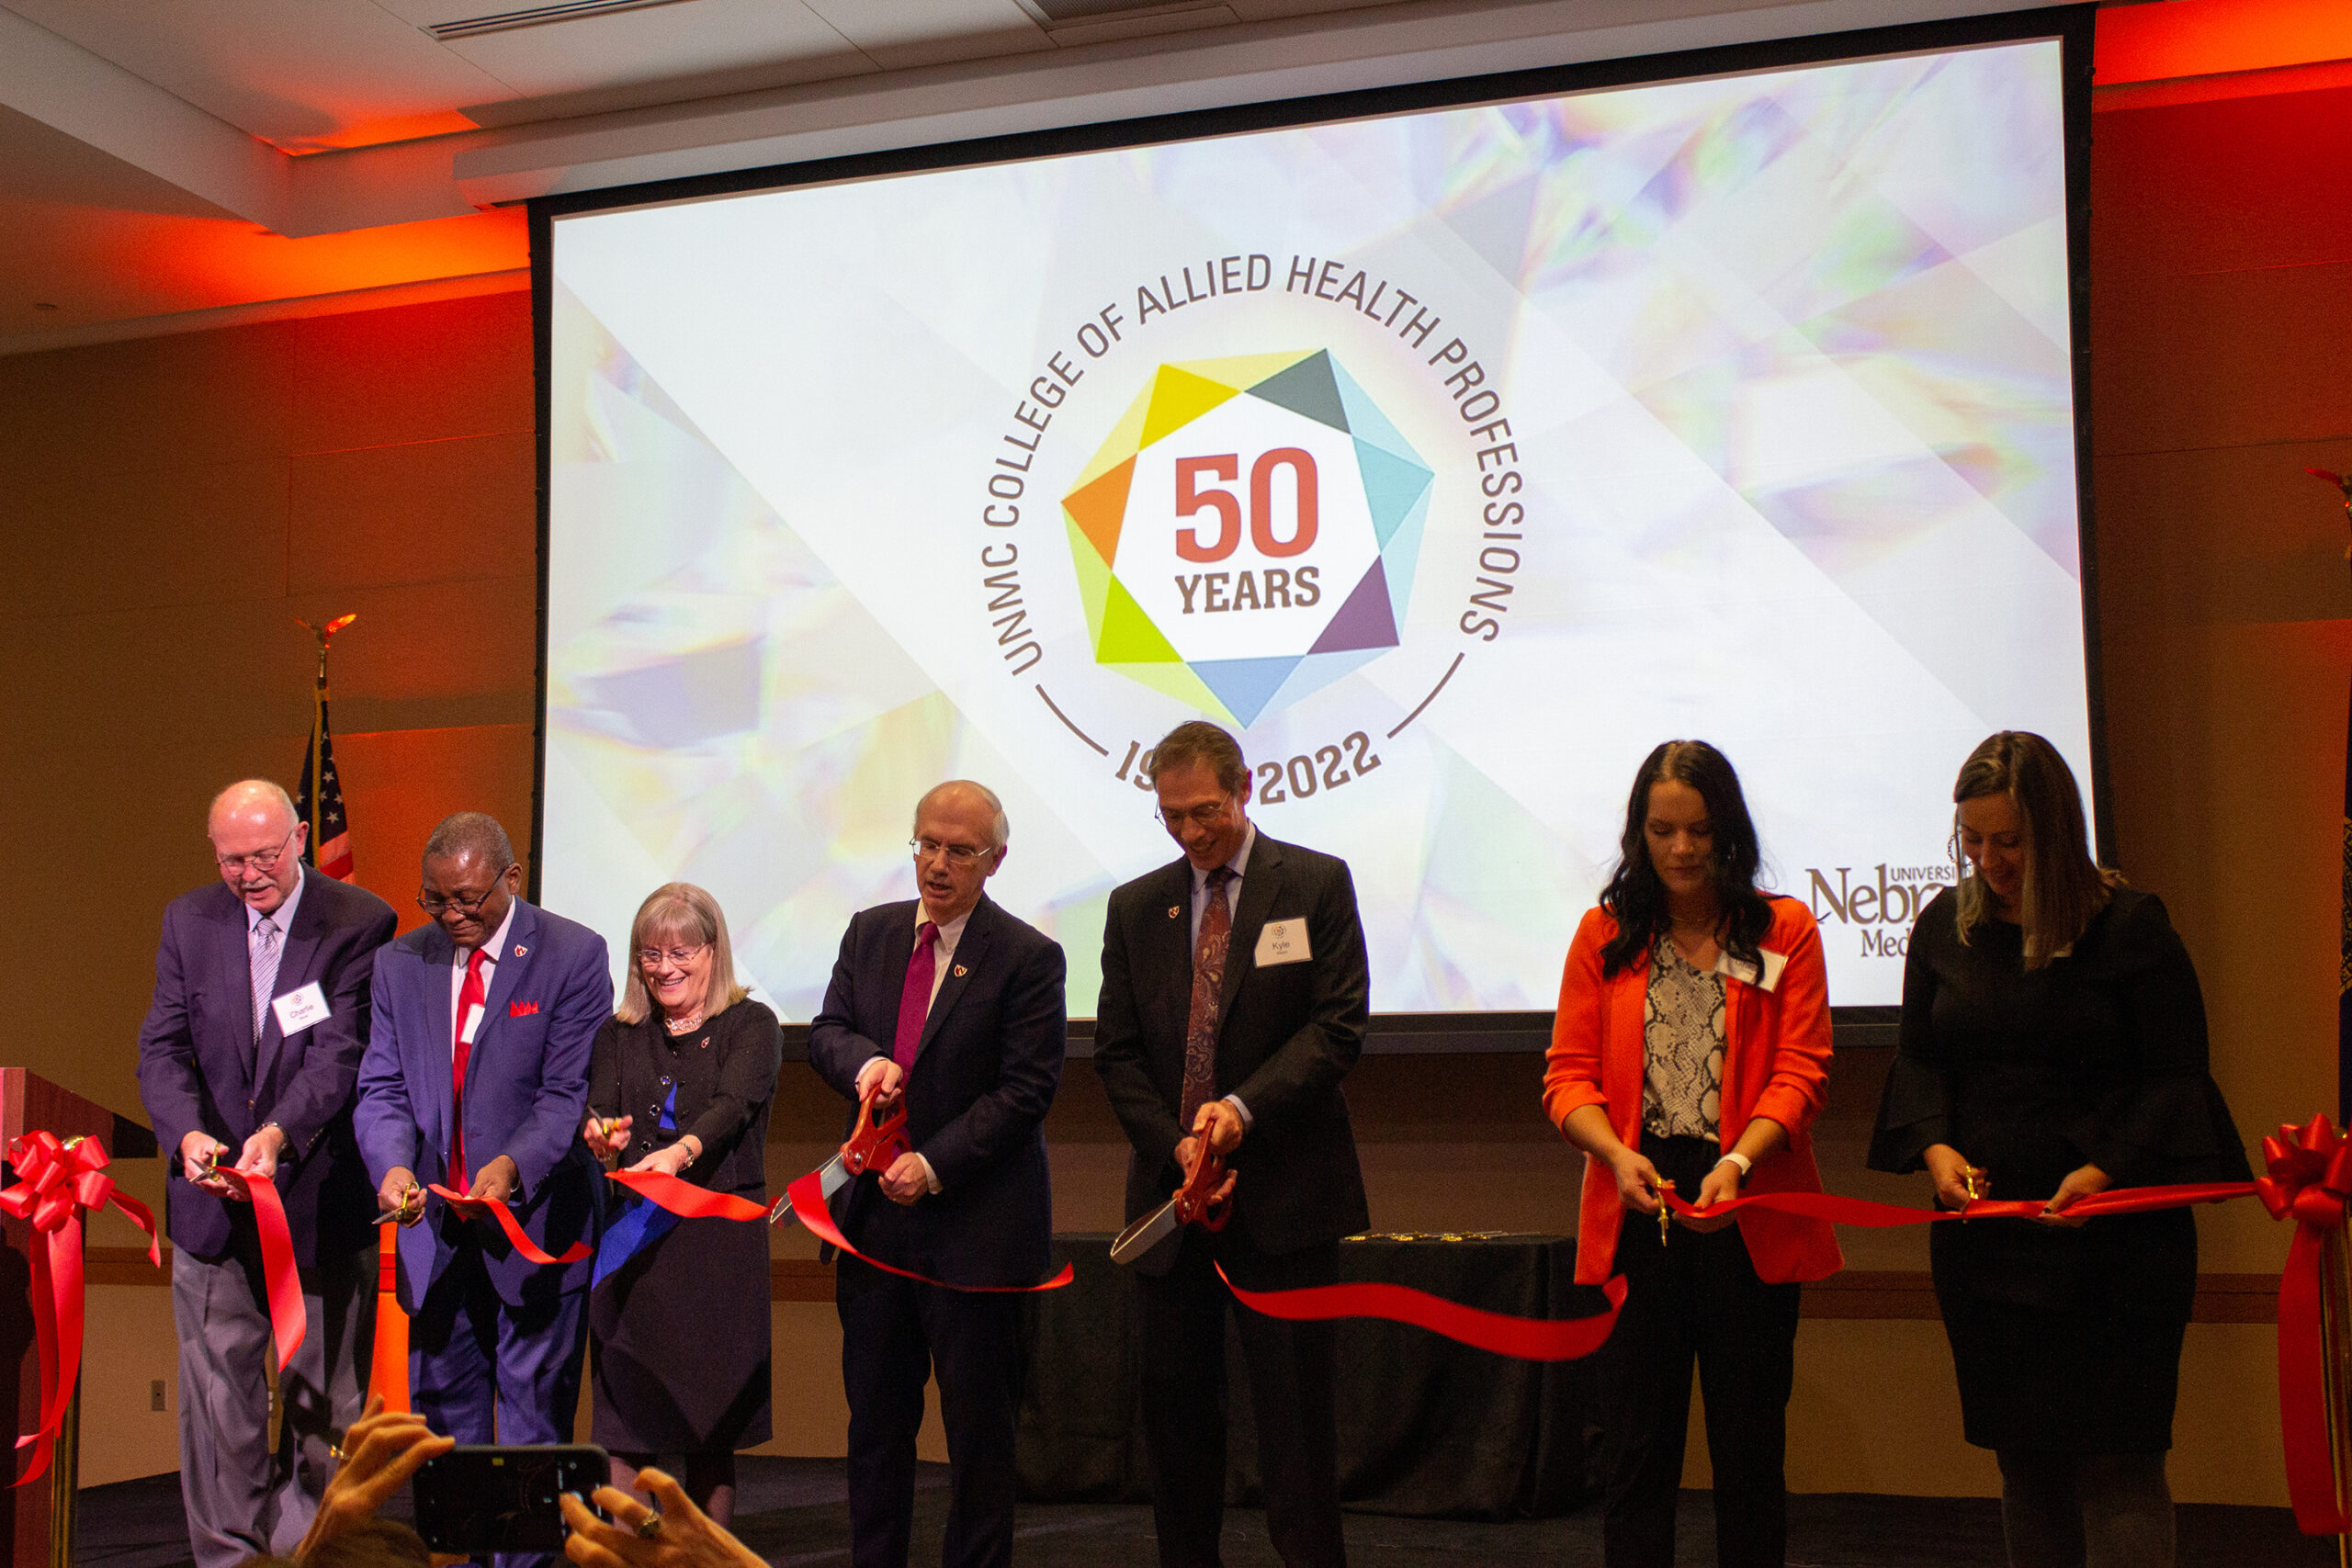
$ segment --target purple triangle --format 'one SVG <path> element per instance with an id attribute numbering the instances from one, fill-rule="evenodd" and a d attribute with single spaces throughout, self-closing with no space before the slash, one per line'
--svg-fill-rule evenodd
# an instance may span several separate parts
<path id="1" fill-rule="evenodd" d="M 1386 585 L 1383 562 L 1377 558 L 1309 651 L 1310 655 L 1397 646 L 1399 642 Z"/>

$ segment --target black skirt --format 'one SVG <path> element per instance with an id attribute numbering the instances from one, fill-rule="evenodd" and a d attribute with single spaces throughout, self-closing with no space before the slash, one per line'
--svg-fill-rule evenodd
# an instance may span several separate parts
<path id="1" fill-rule="evenodd" d="M 592 1440 L 612 1451 L 643 1453 L 735 1450 L 765 1442 L 771 1438 L 772 1342 L 767 1226 L 724 1219 L 683 1219 L 593 1291 L 590 1303 L 594 1404 Z"/>
<path id="2" fill-rule="evenodd" d="M 1988 1449 L 2064 1450 L 2075 1454 L 2162 1452 L 2169 1450 L 2186 1323 L 2177 1317 L 2111 1312 L 2059 1310 L 1939 1292 L 1963 1412 L 1963 1434 L 1969 1444 Z"/>

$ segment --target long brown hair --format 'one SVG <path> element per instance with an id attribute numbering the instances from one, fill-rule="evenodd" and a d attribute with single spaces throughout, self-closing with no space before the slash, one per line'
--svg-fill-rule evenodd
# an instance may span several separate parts
<path id="1" fill-rule="evenodd" d="M 706 1019 L 750 995 L 738 979 L 725 917 L 712 895 L 696 886 L 680 882 L 661 886 L 643 901 L 633 920 L 625 964 L 626 982 L 616 1015 L 624 1023 L 639 1023 L 656 1010 L 637 954 L 652 939 L 684 939 L 709 946 L 712 960 L 702 1008 Z"/>
<path id="2" fill-rule="evenodd" d="M 2066 761 L 2047 739 L 2034 733 L 2004 731 L 1990 736 L 1971 752 L 1959 773 L 1951 795 L 1955 805 L 1995 795 L 2007 795 L 2016 806 L 2025 836 L 2024 871 L 2018 901 L 2027 970 L 2038 969 L 2067 953 L 2108 901 L 2121 877 L 2098 866 L 2091 853 L 2080 792 Z M 1979 874 L 1973 872 L 1961 881 L 1957 932 L 1964 944 L 1974 929 L 1994 917 L 1994 901 Z"/>
<path id="3" fill-rule="evenodd" d="M 1735 960 L 1760 965 L 1760 944 L 1773 919 L 1770 898 L 1757 886 L 1761 863 L 1760 843 L 1734 768 L 1719 750 L 1703 740 L 1685 739 L 1662 742 L 1644 759 L 1630 794 L 1617 866 L 1600 897 L 1600 907 L 1618 923 L 1618 933 L 1602 946 L 1603 977 L 1611 977 L 1645 958 L 1671 928 L 1667 891 L 1652 863 L 1645 828 L 1652 788 L 1662 780 L 1684 784 L 1700 793 L 1713 830 L 1714 858 L 1711 868 L 1721 912 L 1718 942 Z"/>

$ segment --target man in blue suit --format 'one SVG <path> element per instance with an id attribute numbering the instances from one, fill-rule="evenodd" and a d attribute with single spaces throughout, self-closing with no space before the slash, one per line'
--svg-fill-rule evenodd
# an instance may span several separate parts
<path id="1" fill-rule="evenodd" d="M 1049 1268 L 1051 1199 L 1042 1123 L 1057 1088 L 1067 1037 L 1064 953 L 1057 943 L 985 897 L 982 886 L 1006 857 L 1007 822 L 999 799 L 982 785 L 958 780 L 934 787 L 916 807 L 913 843 L 920 898 L 872 908 L 853 917 L 808 1045 L 811 1065 L 845 1097 L 904 1098 L 910 1149 L 882 1171 L 864 1174 L 837 1206 L 846 1238 L 875 1259 L 956 1285 L 1004 1287 L 1037 1283 Z M 906 1568 L 925 1383 L 935 1371 L 952 1474 L 943 1560 L 951 1568 L 1001 1568 L 1012 1562 L 1020 1353 L 1017 1295 L 927 1286 L 842 1257 L 836 1280 L 844 1382 L 851 1415 L 848 1452 L 854 1568 Z"/>
<path id="2" fill-rule="evenodd" d="M 382 950 L 373 976 L 374 1027 L 359 1072 L 358 1139 L 383 1212 L 402 1212 L 426 1185 L 506 1201 L 535 1246 L 552 1256 L 594 1235 L 600 1169 L 582 1140 L 592 1041 L 614 1006 L 606 944 L 596 933 L 520 899 L 521 874 L 503 830 L 490 816 L 468 812 L 444 819 L 426 843 L 419 903 L 435 920 Z M 400 1236 L 402 1304 L 413 1314 L 411 1371 L 413 1406 L 435 1430 L 466 1443 L 543 1443 L 570 1441 L 581 1376 L 591 1262 L 535 1267 L 487 1220 L 465 1220 L 435 1199 Z"/>
<path id="3" fill-rule="evenodd" d="M 303 868 L 306 831 L 284 789 L 266 780 L 232 784 L 212 802 L 207 827 L 222 880 L 176 899 L 164 910 L 153 999 L 138 1043 L 141 1092 L 166 1156 L 166 1218 L 173 1247 L 173 1305 L 179 1341 L 181 1482 L 196 1568 L 229 1568 L 256 1554 L 288 1554 L 309 1528 L 329 1473 L 336 1435 L 359 1415 L 373 1322 L 373 1201 L 351 1125 L 354 1084 L 369 1025 L 370 979 L 376 955 L 396 929 L 392 909 L 376 896 Z M 285 1415 L 275 1453 L 266 1439 L 270 1401 L 264 1363 L 272 1345 L 267 1299 L 251 1207 L 213 1171 L 222 1166 L 276 1179 L 288 1223 L 310 1325 L 302 1346 L 281 1375 Z"/>

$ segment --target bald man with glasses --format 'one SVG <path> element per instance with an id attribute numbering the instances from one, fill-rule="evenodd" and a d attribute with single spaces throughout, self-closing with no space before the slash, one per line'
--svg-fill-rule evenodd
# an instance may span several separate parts
<path id="1" fill-rule="evenodd" d="M 419 1190 L 430 1186 L 506 1201 L 532 1244 L 552 1257 L 595 1237 L 599 1166 L 582 1140 L 593 1039 L 614 1010 L 607 944 L 595 932 L 520 898 L 524 877 L 499 823 L 471 811 L 447 818 L 426 841 L 418 903 L 432 920 L 386 948 L 374 975 L 375 1028 L 360 1068 L 357 1133 L 383 1213 L 406 1220 L 399 1238 L 401 1303 L 410 1313 L 413 1405 L 435 1431 L 467 1444 L 570 1442 L 579 1393 L 592 1260 L 536 1267 L 488 1219 L 467 1219 Z M 554 1562 L 545 1554 L 499 1554 L 501 1565 Z"/>
<path id="2" fill-rule="evenodd" d="M 359 1416 L 374 1315 L 374 1198 L 353 1128 L 355 1081 L 370 1026 L 370 988 L 377 953 L 394 935 L 395 915 L 383 900 L 303 865 L 308 831 L 283 788 L 265 779 L 232 784 L 212 801 L 207 826 L 220 880 L 175 900 L 164 911 L 153 1002 L 139 1040 L 140 1091 L 166 1156 L 165 1219 L 173 1245 L 173 1304 L 179 1346 L 181 1485 L 196 1568 L 230 1568 L 257 1554 L 287 1554 L 307 1531 L 331 1470 L 335 1435 Z M 310 1325 L 301 1348 L 280 1376 L 284 1415 L 277 1445 L 268 1443 L 270 1319 L 251 1205 L 215 1172 L 225 1167 L 275 1180 L 286 1211 Z"/>

